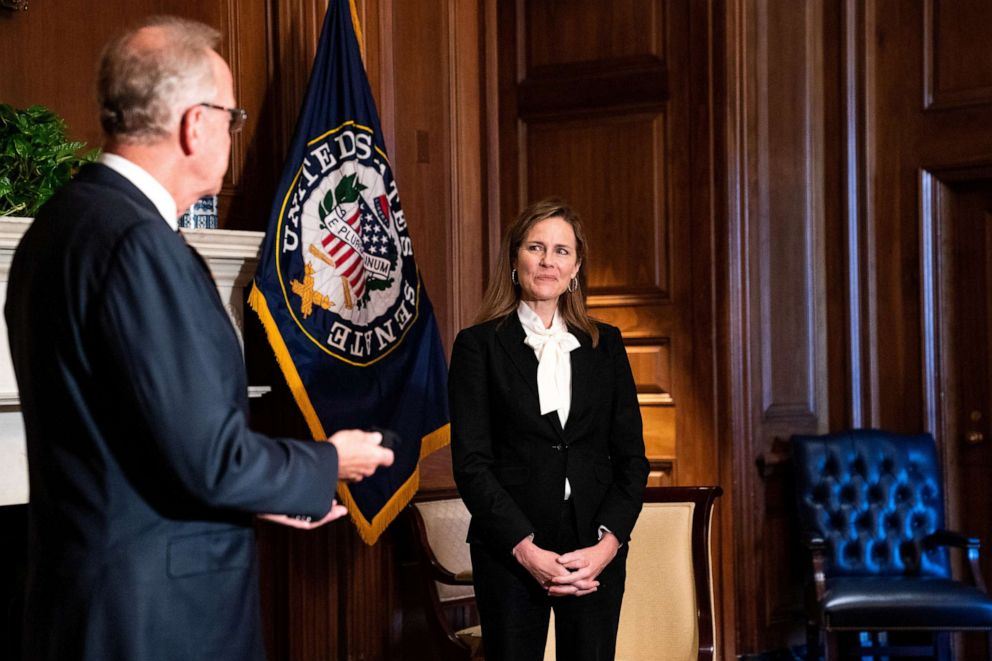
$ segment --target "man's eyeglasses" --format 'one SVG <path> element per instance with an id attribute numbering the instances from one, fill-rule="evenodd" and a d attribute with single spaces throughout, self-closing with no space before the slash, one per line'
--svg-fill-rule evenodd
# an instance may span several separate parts
<path id="1" fill-rule="evenodd" d="M 245 124 L 248 116 L 247 111 L 241 108 L 231 108 L 209 103 L 203 102 L 198 104 L 199 106 L 226 111 L 230 116 L 229 130 L 232 134 L 241 131 Z"/>

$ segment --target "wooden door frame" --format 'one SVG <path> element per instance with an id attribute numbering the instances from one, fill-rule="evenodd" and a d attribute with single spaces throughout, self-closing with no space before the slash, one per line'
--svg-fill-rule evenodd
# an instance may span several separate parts
<path id="1" fill-rule="evenodd" d="M 921 301 L 922 375 L 925 429 L 937 439 L 943 465 L 942 474 L 946 493 L 945 513 L 949 528 L 960 529 L 962 505 L 957 487 L 960 448 L 958 442 L 959 434 L 949 409 L 953 404 L 944 393 L 954 377 L 949 344 L 953 340 L 945 330 L 950 322 L 945 313 L 951 297 L 946 293 L 953 285 L 946 253 L 947 224 L 952 221 L 947 189 L 955 183 L 992 179 L 992 160 L 987 161 L 921 169 L 919 173 L 920 289 Z"/>

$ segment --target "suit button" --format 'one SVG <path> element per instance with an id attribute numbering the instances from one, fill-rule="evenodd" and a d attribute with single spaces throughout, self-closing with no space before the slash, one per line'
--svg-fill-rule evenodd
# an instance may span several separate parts
<path id="1" fill-rule="evenodd" d="M 559 452 L 564 450 L 565 446 L 562 444 L 556 444 L 552 446 L 552 448 Z"/>

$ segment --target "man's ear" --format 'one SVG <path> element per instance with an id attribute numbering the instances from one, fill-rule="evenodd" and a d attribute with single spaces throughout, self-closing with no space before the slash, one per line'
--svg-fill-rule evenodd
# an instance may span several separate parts
<path id="1" fill-rule="evenodd" d="M 184 154 L 188 156 L 192 154 L 198 145 L 202 136 L 204 113 L 204 109 L 199 106 L 193 106 L 186 111 L 183 115 L 180 122 L 179 137 L 180 146 Z"/>

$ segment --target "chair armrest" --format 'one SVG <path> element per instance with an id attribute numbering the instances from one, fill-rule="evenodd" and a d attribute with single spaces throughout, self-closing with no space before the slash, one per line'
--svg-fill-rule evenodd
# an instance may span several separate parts
<path id="1" fill-rule="evenodd" d="M 931 549 L 942 546 L 956 547 L 966 551 L 972 578 L 973 584 L 984 592 L 985 586 L 980 567 L 980 539 L 976 537 L 971 537 L 955 531 L 941 529 L 923 538 L 922 542 L 925 549 Z"/>
<path id="2" fill-rule="evenodd" d="M 432 565 L 432 578 L 438 582 L 449 585 L 473 585 L 473 576 L 471 571 L 464 571 L 453 574 L 436 563 Z"/>
<path id="3" fill-rule="evenodd" d="M 809 551 L 814 552 L 825 552 L 826 543 L 822 536 L 818 533 L 810 531 L 806 531 L 803 535 L 802 541 Z"/>
<path id="4" fill-rule="evenodd" d="M 926 548 L 933 548 L 939 546 L 953 546 L 959 548 L 978 551 L 980 550 L 980 539 L 975 537 L 970 537 L 956 531 L 941 529 L 927 536 L 923 539 L 923 543 Z"/>
<path id="5" fill-rule="evenodd" d="M 826 551 L 826 543 L 822 536 L 817 533 L 810 531 L 806 531 L 803 535 L 803 543 L 809 551 L 811 556 L 812 567 L 815 591 L 817 602 L 821 602 L 825 594 L 825 573 Z"/>

